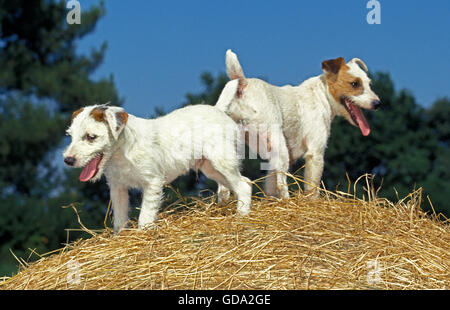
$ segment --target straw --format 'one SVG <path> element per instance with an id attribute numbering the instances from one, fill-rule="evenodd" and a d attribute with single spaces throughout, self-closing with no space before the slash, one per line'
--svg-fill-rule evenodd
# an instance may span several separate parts
<path id="1" fill-rule="evenodd" d="M 291 198 L 286 200 L 262 196 L 253 197 L 251 214 L 243 218 L 236 214 L 236 201 L 231 201 L 227 206 L 219 207 L 215 202 L 215 196 L 176 206 L 161 213 L 155 228 L 143 231 L 132 228 L 115 235 L 109 227 L 99 232 L 83 228 L 91 233 L 93 237 L 69 244 L 59 251 L 44 255 L 36 262 L 25 264 L 22 259 L 18 274 L 10 278 L 0 278 L 0 289 L 251 289 L 450 289 L 450 226 L 436 214 L 427 215 L 421 208 L 422 190 L 418 189 L 396 203 L 377 197 L 370 183 L 370 176 L 365 176 L 367 193 L 360 199 L 354 194 L 322 190 L 319 200 L 304 195 L 301 190 L 291 192 Z M 301 179 L 291 176 L 295 183 L 302 183 Z"/>

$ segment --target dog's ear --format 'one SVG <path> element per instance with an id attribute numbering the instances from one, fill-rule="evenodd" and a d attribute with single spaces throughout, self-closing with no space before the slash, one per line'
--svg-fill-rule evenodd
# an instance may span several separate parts
<path id="1" fill-rule="evenodd" d="M 328 60 L 322 62 L 322 68 L 325 73 L 333 74 L 337 74 L 342 66 L 345 65 L 345 61 L 344 58 L 340 57 L 339 58 Z"/>
<path id="2" fill-rule="evenodd" d="M 348 63 L 356 63 L 360 68 L 366 72 L 368 72 L 368 68 L 366 64 L 361 59 L 357 58 L 355 58 L 351 59 Z"/>
<path id="3" fill-rule="evenodd" d="M 127 122 L 128 118 L 128 114 L 121 108 L 110 107 L 105 110 L 105 115 L 106 121 L 108 124 L 111 130 L 113 137 L 117 140 L 120 134 L 124 128 Z"/>
<path id="4" fill-rule="evenodd" d="M 84 109 L 85 108 L 81 108 L 72 113 L 72 117 L 71 120 L 73 121 L 79 113 L 80 114 Z"/>

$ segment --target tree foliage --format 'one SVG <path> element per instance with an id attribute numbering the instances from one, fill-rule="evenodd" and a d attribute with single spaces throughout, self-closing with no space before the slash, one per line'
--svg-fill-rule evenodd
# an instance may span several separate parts
<path id="1" fill-rule="evenodd" d="M 124 101 L 119 97 L 112 76 L 94 81 L 91 76 L 102 62 L 106 48 L 106 42 L 86 55 L 76 53 L 77 42 L 92 31 L 105 12 L 103 4 L 82 10 L 81 25 L 67 25 L 66 20 L 66 1 L 32 0 L 22 0 L 12 1 L 0 0 L 0 200 L 0 273 L 8 273 L 12 264 L 10 250 L 23 257 L 28 248 L 43 252 L 60 247 L 62 243 L 68 241 L 65 229 L 79 227 L 76 216 L 71 208 L 61 208 L 74 202 L 86 225 L 98 226 L 102 222 L 108 198 L 105 182 L 87 185 L 79 183 L 76 175 L 79 171 L 62 170 L 60 150 L 72 111 L 89 104 L 110 102 L 119 106 Z M 73 231 L 70 237 L 75 238 L 81 235 Z"/>

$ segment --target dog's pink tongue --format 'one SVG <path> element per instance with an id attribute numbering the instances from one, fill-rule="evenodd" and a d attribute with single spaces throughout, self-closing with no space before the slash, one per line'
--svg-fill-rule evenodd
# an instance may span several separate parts
<path id="1" fill-rule="evenodd" d="M 352 111 L 357 120 L 358 125 L 361 131 L 364 136 L 368 136 L 370 133 L 370 127 L 363 113 L 360 108 L 352 104 L 349 104 L 350 108 Z"/>
<path id="2" fill-rule="evenodd" d="M 100 156 L 93 158 L 84 168 L 79 176 L 79 180 L 83 182 L 89 181 L 92 177 L 94 177 L 98 170 L 98 166 L 101 160 L 101 156 Z"/>

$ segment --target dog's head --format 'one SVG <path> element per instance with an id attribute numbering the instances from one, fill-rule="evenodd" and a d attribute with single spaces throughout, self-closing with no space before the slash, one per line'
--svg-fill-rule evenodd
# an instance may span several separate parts
<path id="1" fill-rule="evenodd" d="M 371 90 L 371 80 L 367 75 L 368 69 L 366 65 L 361 59 L 354 58 L 347 63 L 341 56 L 340 58 L 323 61 L 322 66 L 330 95 L 335 99 L 337 114 L 343 116 L 353 125 L 359 127 L 363 135 L 366 136 L 370 134 L 370 127 L 361 109 L 377 110 L 380 105 L 380 98 Z"/>
<path id="2" fill-rule="evenodd" d="M 75 167 L 84 167 L 79 177 L 80 181 L 95 181 L 99 180 L 104 171 L 105 165 L 111 157 L 113 151 L 120 134 L 123 130 L 128 120 L 128 115 L 122 108 L 103 105 L 96 105 L 83 108 L 74 112 L 72 116 L 72 122 L 67 132 L 72 139 L 70 144 L 63 153 L 64 161 L 68 166 Z"/>

